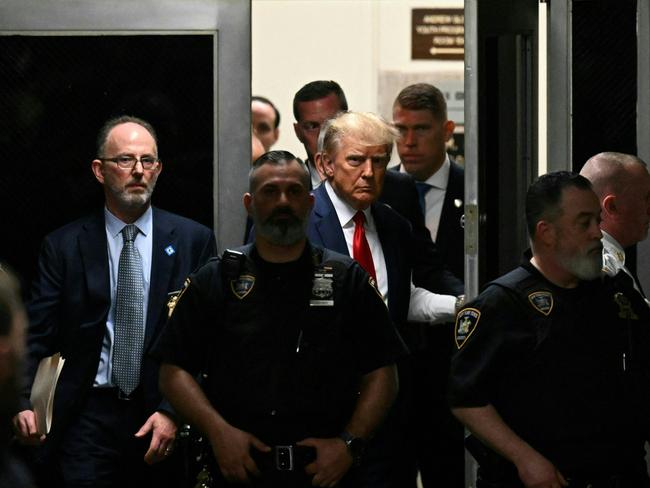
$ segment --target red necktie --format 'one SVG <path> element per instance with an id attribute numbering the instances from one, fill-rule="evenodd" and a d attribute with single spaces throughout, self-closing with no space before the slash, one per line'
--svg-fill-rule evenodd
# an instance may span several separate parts
<path id="1" fill-rule="evenodd" d="M 358 211 L 354 216 L 355 228 L 353 240 L 353 257 L 370 276 L 376 281 L 376 275 L 374 263 L 368 242 L 366 238 L 364 225 L 365 221 L 365 216 L 362 211 Z"/>

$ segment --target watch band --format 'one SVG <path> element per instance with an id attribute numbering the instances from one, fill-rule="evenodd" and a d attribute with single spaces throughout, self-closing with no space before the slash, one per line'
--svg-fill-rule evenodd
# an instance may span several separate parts
<path id="1" fill-rule="evenodd" d="M 342 431 L 338 437 L 344 441 L 354 461 L 354 465 L 358 466 L 360 464 L 365 448 L 366 442 L 363 438 L 357 437 L 347 431 Z"/>

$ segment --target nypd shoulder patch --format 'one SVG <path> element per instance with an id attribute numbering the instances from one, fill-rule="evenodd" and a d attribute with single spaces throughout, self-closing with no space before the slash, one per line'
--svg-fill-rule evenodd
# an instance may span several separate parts
<path id="1" fill-rule="evenodd" d="M 481 313 L 478 309 L 472 308 L 465 308 L 457 314 L 455 326 L 455 341 L 458 349 L 460 349 L 475 330 L 480 318 Z"/>
<path id="2" fill-rule="evenodd" d="M 245 298 L 253 289 L 256 279 L 253 275 L 241 275 L 235 280 L 231 280 L 230 284 L 231 290 L 236 297 L 241 300 Z"/>
<path id="3" fill-rule="evenodd" d="M 554 299 L 552 293 L 547 291 L 539 291 L 531 293 L 527 296 L 532 306 L 538 311 L 547 317 L 551 312 L 554 305 Z"/>

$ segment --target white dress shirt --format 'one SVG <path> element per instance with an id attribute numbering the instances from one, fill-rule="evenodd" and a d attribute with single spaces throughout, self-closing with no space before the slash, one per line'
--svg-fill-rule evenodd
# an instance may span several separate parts
<path id="1" fill-rule="evenodd" d="M 365 233 L 371 252 L 377 280 L 377 286 L 384 300 L 387 304 L 388 283 L 387 270 L 383 251 L 370 208 L 363 211 L 366 220 L 365 225 Z M 345 201 L 339 198 L 328 181 L 324 183 L 327 192 L 332 202 L 344 234 L 348 250 L 349 256 L 353 256 L 353 241 L 355 226 L 353 218 L 357 211 Z"/>
<path id="2" fill-rule="evenodd" d="M 445 160 L 440 168 L 426 180 L 422 182 L 431 186 L 431 188 L 425 195 L 425 225 L 429 230 L 433 241 L 436 241 L 442 209 L 449 179 L 450 169 L 451 163 L 448 155 L 446 153 Z M 400 172 L 406 173 L 404 165 L 400 165 Z"/>
<path id="3" fill-rule="evenodd" d="M 123 246 L 123 237 L 121 232 L 126 224 L 112 214 L 106 207 L 104 211 L 108 253 L 107 257 L 109 266 L 111 304 L 108 314 L 98 368 L 94 383 L 95 387 L 107 387 L 114 386 L 112 382 L 112 364 L 114 341 L 114 326 L 119 259 Z M 152 248 L 152 209 L 150 206 L 141 217 L 134 222 L 139 231 L 134 240 L 134 244 L 140 255 L 143 269 L 144 298 L 143 303 L 143 329 L 146 325 L 151 270 Z"/>
<path id="4" fill-rule="evenodd" d="M 650 302 L 644 295 L 638 287 L 637 283 L 630 271 L 625 267 L 625 251 L 615 238 L 603 230 L 601 230 L 603 236 L 601 240 L 603 247 L 602 255 L 603 259 L 603 271 L 610 276 L 616 276 L 621 271 L 627 274 L 632 280 L 635 289 L 644 299 L 646 303 L 650 306 Z"/>
<path id="5" fill-rule="evenodd" d="M 408 317 L 408 321 L 419 322 L 428 322 L 433 323 L 454 321 L 456 297 L 452 296 L 435 294 L 422 288 L 415 287 L 411 281 L 411 290 Z M 371 211 L 369 208 L 363 211 L 366 219 L 365 228 L 366 237 L 371 251 L 377 279 L 377 286 L 386 304 L 388 304 L 388 278 L 384 254 Z M 325 188 L 332 202 L 342 228 L 349 254 L 353 257 L 353 241 L 355 224 L 353 218 L 357 211 L 337 195 L 328 181 L 325 181 Z"/>

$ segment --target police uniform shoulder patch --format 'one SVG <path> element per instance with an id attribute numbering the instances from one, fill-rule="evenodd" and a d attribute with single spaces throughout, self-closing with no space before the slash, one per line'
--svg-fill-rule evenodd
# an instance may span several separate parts
<path id="1" fill-rule="evenodd" d="M 184 282 L 182 289 L 168 293 L 169 298 L 167 303 L 168 313 L 168 318 L 171 317 L 178 302 L 184 293 L 188 288 L 191 282 L 189 276 Z"/>
<path id="2" fill-rule="evenodd" d="M 538 311 L 547 317 L 551 312 L 554 305 L 554 299 L 552 293 L 547 291 L 536 291 L 528 295 L 528 298 L 532 306 Z"/>
<path id="3" fill-rule="evenodd" d="M 464 308 L 457 314 L 455 326 L 455 341 L 458 349 L 460 349 L 475 330 L 480 318 L 481 313 L 478 309 L 472 308 Z"/>
<path id="4" fill-rule="evenodd" d="M 241 300 L 245 298 L 252 290 L 254 286 L 256 279 L 254 276 L 246 274 L 247 275 L 241 275 L 235 280 L 231 280 L 230 284 L 231 290 L 236 297 Z"/>

